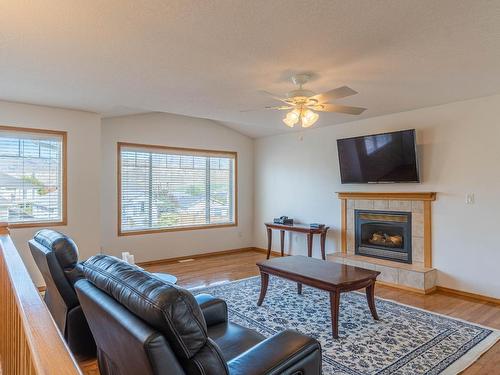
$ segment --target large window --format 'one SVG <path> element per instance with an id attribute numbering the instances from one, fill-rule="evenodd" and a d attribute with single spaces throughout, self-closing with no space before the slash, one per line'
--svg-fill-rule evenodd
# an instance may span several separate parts
<path id="1" fill-rule="evenodd" d="M 0 221 L 7 221 L 10 227 L 19 227 L 61 225 L 66 223 L 66 200 L 65 167 L 66 133 L 62 132 L 6 127 L 0 127 Z"/>
<path id="2" fill-rule="evenodd" d="M 236 225 L 236 172 L 237 156 L 235 152 L 210 151 L 118 143 L 119 166 L 118 182 L 119 190 L 119 234 L 122 235 L 161 231 L 190 229 Z"/>

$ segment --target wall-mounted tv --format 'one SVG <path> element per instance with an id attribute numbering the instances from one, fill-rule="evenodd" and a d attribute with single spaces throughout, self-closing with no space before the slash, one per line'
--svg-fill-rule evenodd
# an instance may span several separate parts
<path id="1" fill-rule="evenodd" d="M 337 145 L 340 165 L 341 183 L 415 183 L 420 182 L 417 158 L 415 129 L 343 139 L 337 139 Z"/>

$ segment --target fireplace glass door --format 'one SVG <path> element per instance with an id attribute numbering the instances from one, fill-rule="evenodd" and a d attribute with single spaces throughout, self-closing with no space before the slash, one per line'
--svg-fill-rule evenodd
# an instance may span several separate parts
<path id="1" fill-rule="evenodd" d="M 411 263 L 411 212 L 405 212 L 365 211 L 359 210 L 355 210 L 355 253 L 359 255 L 392 260 L 407 263 Z"/>

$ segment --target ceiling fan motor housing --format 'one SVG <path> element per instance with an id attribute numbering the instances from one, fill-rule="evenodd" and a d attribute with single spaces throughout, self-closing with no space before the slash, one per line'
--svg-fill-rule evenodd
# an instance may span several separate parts
<path id="1" fill-rule="evenodd" d="M 287 93 L 287 98 L 289 103 L 296 105 L 301 105 L 308 104 L 308 98 L 315 95 L 315 92 L 308 90 L 302 88 L 302 86 L 310 80 L 311 76 L 305 73 L 303 74 L 297 74 L 292 76 L 291 81 L 296 85 L 300 87 Z M 312 104 L 318 103 L 317 102 Z"/>
<path id="2" fill-rule="evenodd" d="M 293 90 L 287 93 L 287 98 L 291 99 L 300 100 L 302 99 L 304 102 L 308 100 L 306 99 L 316 94 L 312 91 L 303 89 L 296 89 L 298 90 Z"/>

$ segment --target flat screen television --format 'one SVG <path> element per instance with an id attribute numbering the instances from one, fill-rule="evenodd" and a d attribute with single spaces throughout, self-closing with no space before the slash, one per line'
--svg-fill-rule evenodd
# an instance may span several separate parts
<path id="1" fill-rule="evenodd" d="M 415 129 L 350 138 L 337 140 L 337 145 L 340 165 L 341 183 L 415 183 L 420 182 L 417 158 Z"/>

